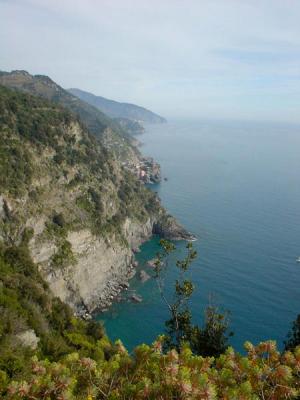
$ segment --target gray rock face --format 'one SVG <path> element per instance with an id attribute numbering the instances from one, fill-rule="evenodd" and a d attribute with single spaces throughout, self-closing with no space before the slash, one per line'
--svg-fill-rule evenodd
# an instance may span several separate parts
<path id="1" fill-rule="evenodd" d="M 135 271 L 132 248 L 140 246 L 141 243 L 150 238 L 152 233 L 153 223 L 150 219 L 144 224 L 137 223 L 127 219 L 123 227 L 124 234 L 127 239 L 129 246 L 123 245 L 114 239 L 109 240 L 99 237 L 94 236 L 88 229 L 74 232 L 69 232 L 67 239 L 70 243 L 72 247 L 72 251 L 75 256 L 77 261 L 75 265 L 71 265 L 64 268 L 54 269 L 50 267 L 50 261 L 52 256 L 55 252 L 55 247 L 52 242 L 45 242 L 41 245 L 34 237 L 30 243 L 30 249 L 34 261 L 40 265 L 40 270 L 44 278 L 49 284 L 53 294 L 59 297 L 73 308 L 78 313 L 83 314 L 87 311 L 92 312 L 97 309 L 109 306 L 112 302 L 125 287 Z"/>
<path id="2" fill-rule="evenodd" d="M 183 240 L 192 241 L 196 239 L 194 235 L 193 235 L 180 225 L 176 219 L 170 215 L 165 214 L 153 224 L 153 234 L 157 234 L 166 239 L 171 240 Z"/>
<path id="3" fill-rule="evenodd" d="M 144 224 L 140 222 L 127 218 L 122 228 L 127 244 L 122 243 L 114 238 L 94 236 L 88 228 L 68 232 L 67 240 L 71 246 L 76 262 L 63 267 L 53 267 L 51 261 L 57 250 L 57 244 L 50 238 L 44 238 L 41 242 L 40 238 L 44 231 L 46 218 L 43 214 L 27 220 L 26 226 L 33 228 L 34 234 L 29 243 L 29 248 L 34 262 L 38 264 L 40 272 L 49 285 L 53 293 L 72 307 L 75 313 L 84 317 L 89 317 L 89 313 L 99 309 L 107 308 L 119 296 L 121 291 L 128 289 L 128 280 L 134 275 L 136 266 L 133 248 L 136 252 L 142 243 L 150 238 L 153 233 L 157 233 L 169 239 L 181 239 L 190 238 L 189 234 L 171 217 L 166 217 L 165 213 L 162 208 L 160 214 L 149 218 Z M 0 200 L 0 213 L 4 216 L 9 205 L 5 206 L 6 202 L 1 195 Z M 150 276 L 145 272 L 141 272 L 140 279 L 145 282 Z"/>
<path id="4" fill-rule="evenodd" d="M 31 250 L 34 261 L 39 263 L 43 277 L 48 282 L 53 293 L 71 306 L 74 310 L 78 311 L 83 307 L 90 312 L 94 311 L 101 304 L 108 300 L 113 294 L 113 289 L 121 284 L 126 278 L 128 270 L 128 266 L 131 264 L 132 254 L 129 249 L 115 242 L 110 244 L 102 238 L 93 236 L 89 230 L 83 230 L 78 232 L 70 232 L 68 235 L 68 240 L 71 244 L 73 252 L 77 260 L 77 264 L 54 270 L 49 265 L 49 261 L 53 252 L 52 244 L 50 243 L 35 247 L 34 243 L 31 243 Z"/>
<path id="5" fill-rule="evenodd" d="M 166 238 L 175 240 L 190 239 L 191 235 L 182 228 L 173 217 L 164 218 L 162 223 L 155 219 L 149 219 L 143 224 L 127 219 L 122 227 L 129 246 L 122 245 L 117 241 L 94 236 L 88 229 L 69 233 L 67 239 L 70 243 L 77 261 L 75 265 L 71 265 L 61 269 L 50 268 L 50 260 L 56 249 L 52 242 L 45 242 L 41 245 L 34 237 L 30 243 L 30 249 L 34 261 L 40 265 L 40 270 L 44 278 L 48 282 L 53 293 L 71 306 L 75 312 L 83 315 L 87 312 L 91 313 L 97 309 L 107 308 L 125 287 L 135 272 L 134 252 L 130 249 L 138 248 L 142 243 L 150 238 L 153 233 L 157 233 Z M 150 277 L 145 271 L 140 278 L 144 282 Z M 43 223 L 36 223 L 36 228 Z"/>

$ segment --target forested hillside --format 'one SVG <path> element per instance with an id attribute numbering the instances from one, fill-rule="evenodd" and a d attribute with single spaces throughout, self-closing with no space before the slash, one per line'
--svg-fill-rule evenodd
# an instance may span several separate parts
<path id="1" fill-rule="evenodd" d="M 44 75 L 31 75 L 25 71 L 16 71 L 8 72 L 0 71 L 0 84 L 10 88 L 16 89 L 33 95 L 45 98 L 61 105 L 72 112 L 75 117 L 78 116 L 82 122 L 88 129 L 93 134 L 101 139 L 106 148 L 115 153 L 118 158 L 123 161 L 130 159 L 137 160 L 140 155 L 136 147 L 132 144 L 132 140 L 126 129 L 123 129 L 119 123 L 108 116 L 95 107 L 81 100 L 77 97 L 65 90 L 48 77 Z"/>

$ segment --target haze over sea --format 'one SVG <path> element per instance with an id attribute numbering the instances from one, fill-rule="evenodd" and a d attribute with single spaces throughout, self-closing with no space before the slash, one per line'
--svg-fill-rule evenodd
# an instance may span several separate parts
<path id="1" fill-rule="evenodd" d="M 199 256 L 192 266 L 192 279 L 196 285 L 191 304 L 195 321 L 202 322 L 204 308 L 208 304 L 210 295 L 224 309 L 231 310 L 231 327 L 234 333 L 231 343 L 240 351 L 245 340 L 255 343 L 267 339 L 275 339 L 281 347 L 287 332 L 300 309 L 300 264 L 295 261 L 300 255 L 300 127 L 294 125 L 240 122 L 177 121 L 161 125 L 148 126 L 145 134 L 139 138 L 144 144 L 142 152 L 153 157 L 161 164 L 163 176 L 169 179 L 154 187 L 168 210 L 190 231 L 199 238 L 194 244 Z M 126 302 L 113 305 L 110 311 L 98 317 L 105 322 L 106 330 L 112 339 L 120 338 L 129 349 L 142 342 L 151 343 L 157 335 L 164 332 L 164 323 L 169 313 L 161 300 L 154 279 L 142 283 L 135 277 L 131 282 L 131 288 L 143 297 L 143 302 L 138 304 Z M 145 262 L 154 257 L 158 247 L 158 240 L 154 238 L 142 246 L 142 250 L 137 256 L 142 268 L 149 272 L 149 267 L 144 266 Z M 171 262 L 166 281 L 166 290 L 170 295 L 173 290 L 176 268 Z M 184 243 L 180 243 L 173 260 L 183 255 Z"/>

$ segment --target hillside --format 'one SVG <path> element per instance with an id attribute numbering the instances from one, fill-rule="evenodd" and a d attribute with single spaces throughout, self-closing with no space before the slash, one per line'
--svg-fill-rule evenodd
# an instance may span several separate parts
<path id="1" fill-rule="evenodd" d="M 91 133 L 100 138 L 102 142 L 108 150 L 114 152 L 117 158 L 122 161 L 130 159 L 135 163 L 141 156 L 138 150 L 134 145 L 129 134 L 121 126 L 118 122 L 113 120 L 98 109 L 74 96 L 65 90 L 48 77 L 43 75 L 32 75 L 25 71 L 19 70 L 9 72 L 0 72 L 0 85 L 19 90 L 37 96 L 45 98 L 63 106 L 69 110 L 83 122 Z"/>
<path id="2" fill-rule="evenodd" d="M 26 249 L 26 234 L 18 247 L 0 247 L 0 398 L 7 400 L 37 400 L 42 399 L 69 400 L 162 399 L 195 400 L 199 399 L 214 400 L 278 400 L 299 398 L 300 381 L 299 377 L 300 347 L 281 354 L 276 348 L 275 343 L 270 341 L 254 346 L 249 342 L 245 344 L 246 355 L 241 355 L 230 348 L 218 358 L 193 355 L 188 345 L 184 345 L 179 354 L 175 349 L 163 354 L 163 338 L 159 337 L 151 346 L 142 344 L 135 349 L 133 354 L 128 353 L 119 339 L 113 345 L 105 335 L 101 326 L 93 321 L 86 322 L 74 317 L 68 307 L 52 295 L 39 273 L 38 268 L 31 260 Z"/>
<path id="3" fill-rule="evenodd" d="M 105 306 L 113 291 L 121 289 L 121 284 L 127 281 L 133 259 L 132 249 L 151 236 L 154 231 L 166 236 L 177 238 L 190 237 L 164 210 L 155 194 L 149 190 L 137 179 L 114 159 L 105 148 L 70 112 L 47 100 L 0 87 L 0 130 L 1 134 L 0 149 L 0 241 L 12 244 L 19 243 L 25 228 L 33 232 L 29 244 L 29 249 L 34 261 L 40 265 L 42 275 L 49 284 L 52 292 L 66 302 L 78 312 L 90 311 L 101 305 Z"/>
<path id="4" fill-rule="evenodd" d="M 75 97 L 58 85 L 48 77 L 43 75 L 30 75 L 29 72 L 16 70 L 9 73 L 7 72 L 0 72 L 0 84 L 12 88 L 24 91 L 31 94 L 40 96 L 59 104 L 69 109 L 76 115 L 78 115 L 88 128 L 91 133 L 100 136 L 108 128 L 119 130 L 119 134 L 121 132 L 119 127 L 106 115 L 100 111 L 92 107 L 88 104 Z"/>
<path id="5" fill-rule="evenodd" d="M 113 354 L 113 347 L 105 336 L 101 326 L 93 321 L 86 322 L 74 316 L 72 310 L 58 298 L 53 296 L 47 284 L 39 272 L 38 266 L 32 262 L 28 249 L 28 231 L 23 234 L 22 241 L 17 245 L 8 245 L 0 244 L 0 384 L 0 399 L 4 395 L 5 383 L 12 378 L 16 379 L 28 376 L 28 368 L 31 363 L 34 354 L 54 362 L 72 352 L 79 352 L 82 357 L 94 357 L 104 352 Z M 102 350 L 98 349 L 101 341 L 103 345 Z"/>
<path id="6" fill-rule="evenodd" d="M 79 89 L 73 88 L 68 90 L 68 91 L 82 100 L 86 102 L 100 110 L 109 116 L 113 118 L 125 118 L 131 120 L 142 122 L 151 123 L 163 123 L 167 121 L 162 117 L 145 108 L 132 104 L 119 102 L 101 97 Z"/>

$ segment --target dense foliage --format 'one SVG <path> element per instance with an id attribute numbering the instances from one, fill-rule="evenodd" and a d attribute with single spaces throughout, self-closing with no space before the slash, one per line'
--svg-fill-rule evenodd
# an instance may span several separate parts
<path id="1" fill-rule="evenodd" d="M 215 305 L 208 306 L 205 313 L 205 319 L 203 327 L 193 323 L 192 313 L 190 308 L 189 301 L 194 291 L 194 285 L 188 274 L 190 268 L 193 261 L 197 256 L 197 252 L 195 251 L 191 241 L 186 246 L 187 250 L 187 254 L 183 259 L 176 262 L 178 270 L 178 276 L 175 282 L 174 292 L 172 297 L 168 298 L 164 290 L 164 285 L 165 273 L 168 268 L 168 258 L 171 252 L 175 251 L 175 244 L 166 240 L 160 239 L 161 251 L 157 253 L 157 257 L 154 263 L 155 277 L 162 299 L 169 311 L 170 317 L 166 322 L 166 337 L 164 343 L 164 349 L 169 350 L 176 349 L 178 352 L 187 341 L 194 355 L 208 356 L 212 356 L 216 357 L 225 352 L 228 347 L 228 338 L 234 334 L 228 331 L 229 326 L 228 313 L 221 313 Z"/>
<path id="2" fill-rule="evenodd" d="M 96 358 L 103 357 L 104 348 L 100 351 L 97 347 L 97 341 L 104 340 L 108 351 L 109 345 L 104 336 L 102 326 L 94 322 L 87 322 L 74 318 L 71 309 L 57 298 L 52 297 L 47 285 L 41 277 L 36 266 L 31 260 L 25 239 L 20 246 L 6 247 L 2 245 L 0 251 L 0 376 L 17 377 L 27 375 L 27 365 L 34 353 L 41 357 L 46 357 L 50 360 L 57 360 L 68 353 L 79 350 L 80 356 L 87 356 Z M 38 339 L 38 346 L 26 345 L 20 334 L 33 331 Z"/>
<path id="3" fill-rule="evenodd" d="M 296 346 L 300 346 L 300 314 L 299 314 L 294 322 L 293 322 L 291 331 L 288 334 L 287 339 L 285 342 L 285 346 L 286 350 L 290 350 L 295 348 Z"/>
<path id="4" fill-rule="evenodd" d="M 80 120 L 84 123 L 92 134 L 103 139 L 108 133 L 110 145 L 110 149 L 126 158 L 129 155 L 137 152 L 131 141 L 131 137 L 125 129 L 115 120 L 109 117 L 98 109 L 68 92 L 54 82 L 49 77 L 42 75 L 37 75 L 33 76 L 25 71 L 13 71 L 10 73 L 0 71 L 0 84 L 10 88 L 16 89 L 23 92 L 31 94 L 37 97 L 44 98 L 67 109 L 75 116 L 79 116 Z M 122 151 L 120 152 L 121 147 Z"/>
<path id="5" fill-rule="evenodd" d="M 272 400 L 295 399 L 299 393 L 300 349 L 282 354 L 277 351 L 275 343 L 271 342 L 266 342 L 254 347 L 249 342 L 245 345 L 247 352 L 247 356 L 242 356 L 230 348 L 217 359 L 206 357 L 194 356 L 188 346 L 183 347 L 179 354 L 175 349 L 165 354 L 161 353 L 162 344 L 160 339 L 152 346 L 142 345 L 136 348 L 133 356 L 129 356 L 120 342 L 116 344 L 117 352 L 108 359 L 97 361 L 86 357 L 82 358 L 76 353 L 71 353 L 56 363 L 45 360 L 39 361 L 36 357 L 32 359 L 26 379 L 19 381 L 10 381 L 2 374 L 4 399 L 87 399 L 196 399 L 211 400 L 216 399 L 231 400 L 235 399 L 248 400 L 268 399 Z"/>
<path id="6" fill-rule="evenodd" d="M 37 75 L 33 76 L 25 71 L 13 71 L 10 73 L 0 72 L 0 84 L 12 88 L 34 95 L 36 97 L 42 97 L 53 102 L 54 103 L 59 104 L 70 110 L 75 115 L 79 115 L 81 119 L 88 126 L 90 131 L 98 135 L 102 133 L 107 127 L 118 129 L 118 126 L 106 115 L 95 108 L 73 96 L 54 82 L 49 77 L 42 75 Z"/>
<path id="7" fill-rule="evenodd" d="M 94 162 L 97 169 L 102 168 L 102 173 L 106 172 L 104 166 L 107 160 L 107 155 L 103 147 L 99 152 L 100 145 L 95 143 L 93 147 L 89 144 L 94 142 L 92 137 L 86 137 L 86 142 L 83 142 L 80 151 L 74 147 L 75 138 L 66 131 L 66 126 L 75 121 L 69 112 L 59 107 L 54 104 L 40 98 L 16 92 L 0 86 L 0 130 L 1 134 L 0 147 L 0 152 L 1 156 L 0 161 L 0 186 L 2 190 L 7 190 L 14 195 L 20 195 L 31 182 L 34 171 L 31 149 L 35 149 L 37 153 L 40 153 L 46 148 L 55 150 L 53 161 L 57 164 L 61 164 L 64 162 L 71 166 L 79 162 Z M 63 146 L 64 143 L 69 146 Z"/>
<path id="8" fill-rule="evenodd" d="M 36 266 L 29 257 L 27 242 L 31 233 L 25 235 L 21 245 L 17 247 L 1 247 L 0 258 L 0 392 L 1 398 L 14 400 L 45 399 L 172 399 L 214 399 L 267 400 L 296 399 L 300 388 L 300 347 L 282 354 L 276 350 L 276 344 L 270 341 L 254 346 L 249 343 L 244 344 L 248 355 L 242 356 L 230 348 L 218 357 L 205 357 L 194 355 L 188 344 L 182 342 L 179 350 L 163 351 L 166 338 L 161 336 L 152 346 L 144 345 L 138 346 L 130 356 L 119 340 L 113 346 L 103 333 L 102 327 L 94 322 L 85 322 L 73 317 L 69 308 L 59 300 L 51 295 Z M 20 333 L 32 330 L 39 340 L 37 347 L 33 348 L 20 339 Z M 59 226 L 65 224 L 60 214 L 53 216 L 54 222 Z"/>

